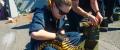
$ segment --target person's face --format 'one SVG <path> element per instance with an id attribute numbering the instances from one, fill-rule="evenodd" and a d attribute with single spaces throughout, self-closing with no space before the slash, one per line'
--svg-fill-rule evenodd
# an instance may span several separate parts
<path id="1" fill-rule="evenodd" d="M 53 14 L 56 19 L 60 19 L 63 15 L 65 15 L 70 11 L 71 7 L 71 6 L 64 5 L 58 6 L 55 4 L 53 4 L 52 11 Z"/>

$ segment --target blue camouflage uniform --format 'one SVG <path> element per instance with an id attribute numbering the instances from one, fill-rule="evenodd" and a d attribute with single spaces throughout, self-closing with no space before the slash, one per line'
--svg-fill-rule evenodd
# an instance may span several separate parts
<path id="1" fill-rule="evenodd" d="M 55 19 L 52 14 L 48 7 L 44 7 L 41 9 L 37 9 L 35 12 L 31 23 L 30 26 L 29 31 L 30 29 L 30 33 L 33 32 L 43 29 L 47 30 L 49 32 L 56 32 L 62 27 L 66 27 L 64 23 L 66 23 L 64 19 L 64 15 L 59 21 L 60 22 L 57 22 L 56 24 Z M 70 41 L 73 45 L 78 45 L 80 42 L 81 37 L 78 32 L 69 32 L 67 33 L 66 31 L 65 35 L 67 35 L 69 37 Z M 37 50 L 37 46 L 41 44 L 42 43 L 44 43 L 40 40 L 36 40 L 31 38 L 31 43 L 30 41 L 31 45 L 31 50 Z M 57 50 L 57 49 L 48 45 L 48 46 L 43 49 L 44 50 Z M 65 30 L 67 29 L 71 29 L 69 27 L 69 24 L 67 24 L 67 28 L 65 28 Z"/>

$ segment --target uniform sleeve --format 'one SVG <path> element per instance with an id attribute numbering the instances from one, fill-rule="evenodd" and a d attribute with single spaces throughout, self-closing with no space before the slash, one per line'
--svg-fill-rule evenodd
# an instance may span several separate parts
<path id="1" fill-rule="evenodd" d="M 29 31 L 30 33 L 33 32 L 43 29 L 44 29 L 45 25 L 44 20 L 44 14 L 42 10 L 37 10 L 34 14 L 32 21 L 30 24 Z"/>

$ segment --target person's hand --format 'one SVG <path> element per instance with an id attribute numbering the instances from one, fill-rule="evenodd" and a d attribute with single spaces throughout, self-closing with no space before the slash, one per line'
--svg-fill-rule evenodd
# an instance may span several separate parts
<path id="1" fill-rule="evenodd" d="M 98 25 L 98 19 L 94 16 L 90 14 L 88 18 L 90 20 L 88 20 L 91 25 L 94 26 Z"/>
<path id="2" fill-rule="evenodd" d="M 60 42 L 61 42 L 66 39 L 67 36 L 65 34 L 65 30 L 61 29 L 57 34 L 56 32 L 56 36 L 55 40 L 59 41 Z"/>
<path id="3" fill-rule="evenodd" d="M 61 34 L 65 35 L 65 31 L 66 30 L 62 29 L 60 31 Z"/>
<path id="4" fill-rule="evenodd" d="M 99 11 L 96 16 L 96 17 L 99 21 L 98 25 L 99 24 L 103 21 L 103 18 L 101 14 L 100 13 Z"/>
<path id="5" fill-rule="evenodd" d="M 57 33 L 56 36 L 55 40 L 59 41 L 60 42 L 64 41 L 66 37 L 66 35 L 59 33 Z"/>

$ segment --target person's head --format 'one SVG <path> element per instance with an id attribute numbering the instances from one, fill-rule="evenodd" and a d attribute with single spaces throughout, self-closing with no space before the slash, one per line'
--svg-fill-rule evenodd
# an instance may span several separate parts
<path id="1" fill-rule="evenodd" d="M 66 15 L 70 10 L 72 5 L 72 1 L 70 0 L 53 0 L 52 4 L 51 2 L 52 6 L 51 7 L 52 13 L 56 19 L 60 19 L 63 15 Z"/>

